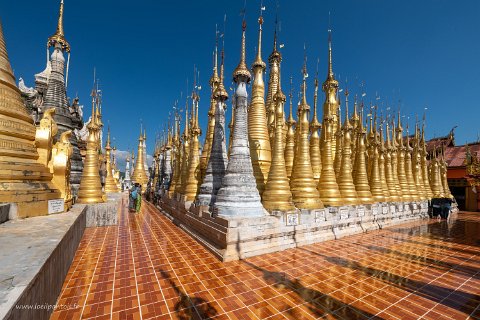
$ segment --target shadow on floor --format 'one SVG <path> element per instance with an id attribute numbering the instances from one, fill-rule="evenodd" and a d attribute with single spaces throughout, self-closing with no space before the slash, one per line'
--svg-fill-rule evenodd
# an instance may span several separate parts
<path id="1" fill-rule="evenodd" d="M 339 257 L 326 257 L 327 261 L 343 267 L 347 267 L 382 281 L 385 283 L 435 302 L 468 314 L 474 311 L 480 302 L 480 296 L 427 283 L 400 276 L 393 273 L 365 266 L 362 265 L 355 261 L 353 261 Z M 450 296 L 452 298 L 445 299 Z"/>
<path id="2" fill-rule="evenodd" d="M 327 294 L 325 294 L 320 291 L 310 288 L 304 286 L 299 279 L 291 279 L 283 272 L 270 271 L 264 268 L 258 266 L 246 260 L 241 260 L 241 262 L 263 273 L 263 280 L 275 288 L 285 288 L 296 294 L 299 298 L 305 302 L 308 309 L 315 317 L 319 318 L 329 316 L 346 319 L 382 319 L 372 314 L 345 303 Z M 298 316 L 293 307 L 284 311 L 284 313 L 294 319 Z M 239 236 L 236 246 L 237 251 L 240 257 L 240 238 Z"/>
<path id="3" fill-rule="evenodd" d="M 177 318 L 181 320 L 198 319 L 210 319 L 216 316 L 218 312 L 209 302 L 202 298 L 198 297 L 191 297 L 184 293 L 175 283 L 170 277 L 167 271 L 160 270 L 162 277 L 168 281 L 180 299 L 175 305 L 174 307 Z"/>

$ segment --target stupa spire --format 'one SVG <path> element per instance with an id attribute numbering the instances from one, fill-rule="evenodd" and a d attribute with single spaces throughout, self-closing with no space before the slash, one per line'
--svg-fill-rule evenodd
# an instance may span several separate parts
<path id="1" fill-rule="evenodd" d="M 107 136 L 105 147 L 106 167 L 106 173 L 104 189 L 105 193 L 118 192 L 118 188 L 113 176 L 113 171 L 111 159 L 110 133 L 110 127 L 108 127 Z"/>
<path id="2" fill-rule="evenodd" d="M 285 124 L 284 109 L 284 105 L 286 101 L 286 97 L 281 88 L 281 71 L 279 65 L 279 75 L 278 88 L 274 98 L 276 105 L 275 142 L 273 149 L 272 162 L 269 173 L 268 178 L 263 196 L 263 203 L 265 208 L 270 211 L 276 210 L 285 211 L 290 211 L 295 209 L 292 200 L 292 194 L 290 190 L 289 180 L 287 174 L 285 163 L 283 137 L 283 127 Z"/>
<path id="3" fill-rule="evenodd" d="M 352 128 L 349 122 L 348 113 L 348 97 L 349 93 L 347 88 L 345 91 L 345 107 L 346 105 L 345 120 L 343 130 L 343 144 L 341 162 L 341 166 L 338 179 L 338 184 L 340 192 L 342 196 L 344 205 L 354 205 L 358 203 L 357 195 L 353 181 L 352 173 L 351 150 L 351 136 Z"/>
<path id="4" fill-rule="evenodd" d="M 252 88 L 252 96 L 250 106 L 248 112 L 248 134 L 250 150 L 250 154 L 255 177 L 260 195 L 262 195 L 269 175 L 270 165 L 272 160 L 270 139 L 268 130 L 264 97 L 265 91 L 265 86 L 263 78 L 263 74 L 266 66 L 261 57 L 261 46 L 263 18 L 261 14 L 258 20 L 259 26 L 258 49 L 256 58 L 252 65 L 252 69 L 254 76 Z"/>
<path id="5" fill-rule="evenodd" d="M 318 120 L 317 113 L 318 87 L 318 59 L 317 61 L 317 70 L 314 82 L 314 95 L 313 114 L 312 119 L 310 123 L 310 156 L 314 178 L 317 184 L 320 178 L 321 168 L 322 166 L 321 161 L 320 142 L 320 138 L 318 130 L 322 127 Z"/>
<path id="6" fill-rule="evenodd" d="M 215 126 L 213 134 L 213 141 L 211 153 L 208 163 L 204 180 L 199 189 L 198 204 L 212 207 L 216 200 L 216 196 L 220 187 L 227 168 L 228 160 L 225 136 L 225 116 L 226 106 L 225 101 L 229 98 L 223 84 L 224 76 L 224 47 L 223 45 L 221 55 L 220 78 L 219 83 L 214 93 L 214 98 L 216 103 L 215 114 Z"/>
<path id="7" fill-rule="evenodd" d="M 278 18 L 276 18 L 275 23 L 273 50 L 268 59 L 269 63 L 269 79 L 266 100 L 267 125 L 269 133 L 270 145 L 273 145 L 274 139 L 275 115 L 275 104 L 273 100 L 274 95 L 277 91 L 278 84 L 279 70 L 279 65 L 282 59 L 281 53 L 277 49 L 277 32 Z"/>
<path id="8" fill-rule="evenodd" d="M 246 22 L 243 18 L 242 27 L 242 45 L 240 62 L 233 74 L 233 78 L 236 84 L 236 89 L 234 99 L 235 118 L 233 130 L 233 138 L 227 170 L 222 182 L 222 186 L 218 191 L 214 210 L 217 210 L 219 216 L 263 216 L 264 212 L 253 171 L 252 162 L 248 142 L 247 113 L 247 100 L 248 96 L 246 88 L 246 84 L 250 79 L 250 73 L 246 67 L 245 60 L 245 38 Z"/>
<path id="9" fill-rule="evenodd" d="M 306 67 L 306 56 L 305 54 L 303 68 L 302 72 L 303 76 L 302 87 L 302 94 L 301 101 L 298 107 L 298 111 L 297 138 L 294 158 L 292 172 L 290 179 L 290 185 L 294 203 L 297 208 L 302 209 L 314 209 L 323 208 L 323 204 L 319 197 L 319 194 L 316 183 L 314 179 L 310 158 L 308 137 L 309 131 L 308 113 L 310 109 L 306 101 L 306 79 L 308 75 Z"/>
<path id="10" fill-rule="evenodd" d="M 284 151 L 285 163 L 287 174 L 287 176 L 290 180 L 292 170 L 295 150 L 295 131 L 294 127 L 296 123 L 295 119 L 293 117 L 293 79 L 294 78 L 290 77 L 290 85 L 289 102 L 290 106 L 288 119 L 286 123 L 287 125 L 287 129 L 285 149 Z"/>
<path id="11" fill-rule="evenodd" d="M 65 50 L 66 52 L 70 52 L 70 46 L 66 39 L 65 38 L 63 24 L 64 4 L 64 0 L 61 0 L 60 5 L 58 19 L 56 32 L 50 37 L 48 39 L 48 46 L 55 46 L 57 43 L 61 45 L 62 50 Z"/>

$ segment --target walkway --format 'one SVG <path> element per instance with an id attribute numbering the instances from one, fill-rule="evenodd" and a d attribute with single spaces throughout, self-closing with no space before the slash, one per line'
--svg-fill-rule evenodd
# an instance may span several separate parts
<path id="1" fill-rule="evenodd" d="M 85 318 L 108 319 L 207 319 L 297 319 L 368 319 L 457 319 L 480 319 L 480 213 L 460 213 L 457 219 L 450 222 L 420 221 L 373 232 L 269 254 L 235 262 L 222 263 L 183 231 L 173 224 L 150 204 L 144 203 L 141 214 L 129 214 L 125 207 L 121 208 L 119 226 L 92 228 L 86 230 L 66 279 L 58 302 L 59 308 L 50 319 L 72 319 Z"/>

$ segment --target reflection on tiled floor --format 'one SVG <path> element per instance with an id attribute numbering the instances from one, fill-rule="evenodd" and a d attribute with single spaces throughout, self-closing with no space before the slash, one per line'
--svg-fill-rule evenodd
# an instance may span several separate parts
<path id="1" fill-rule="evenodd" d="M 308 319 L 365 319 L 373 317 L 379 319 L 457 319 L 480 319 L 480 213 L 460 213 L 457 219 L 449 222 L 433 220 L 410 223 L 382 230 L 252 258 L 243 261 L 222 263 L 149 204 L 144 204 L 141 213 L 137 215 L 129 213 L 123 208 L 120 213 L 119 226 L 94 228 L 86 230 L 66 279 L 52 319 L 72 319 L 85 318 L 108 319 Z"/>

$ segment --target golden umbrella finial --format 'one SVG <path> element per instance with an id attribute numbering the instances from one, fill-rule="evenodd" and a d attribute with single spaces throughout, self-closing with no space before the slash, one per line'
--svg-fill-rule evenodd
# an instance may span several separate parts
<path id="1" fill-rule="evenodd" d="M 60 5 L 57 27 L 55 34 L 48 38 L 48 47 L 53 46 L 57 43 L 61 45 L 63 50 L 70 52 L 70 46 L 66 39 L 65 40 L 63 25 L 64 2 L 63 0 L 62 0 L 61 0 Z"/>
<path id="2" fill-rule="evenodd" d="M 242 32 L 241 53 L 241 58 L 239 63 L 233 73 L 233 79 L 235 82 L 239 82 L 239 77 L 243 77 L 246 79 L 244 80 L 247 84 L 250 81 L 251 77 L 250 71 L 248 69 L 246 63 L 246 42 L 245 35 L 246 27 L 246 23 L 245 18 L 242 22 Z"/>

